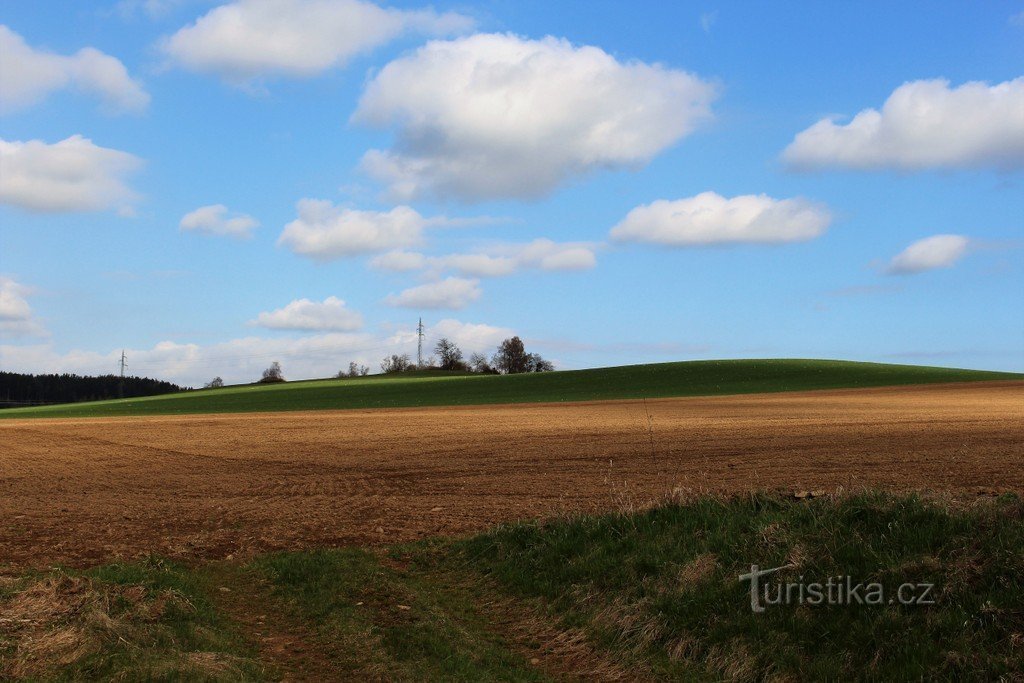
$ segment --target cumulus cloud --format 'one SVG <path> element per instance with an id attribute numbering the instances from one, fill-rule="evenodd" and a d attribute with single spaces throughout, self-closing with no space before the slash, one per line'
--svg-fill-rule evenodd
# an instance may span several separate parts
<path id="1" fill-rule="evenodd" d="M 917 170 L 938 168 L 993 167 L 1003 169 L 1024 169 L 1024 81 L 1024 77 L 992 85 L 981 82 L 969 82 L 953 89 L 947 80 L 924 80 L 905 83 L 891 94 L 880 110 L 866 108 L 845 125 L 824 118 L 798 135 L 783 153 L 783 160 L 795 169 L 836 168 Z"/>
<path id="2" fill-rule="evenodd" d="M 381 270 L 400 272 L 419 270 L 441 271 L 452 270 L 462 275 L 474 277 L 496 277 L 510 275 L 528 268 L 534 268 L 550 271 L 565 271 L 591 269 L 596 265 L 595 246 L 589 243 L 557 243 L 548 239 L 538 239 L 528 243 L 498 246 L 487 252 L 449 254 L 441 256 L 427 256 L 419 253 L 402 251 L 389 252 L 376 257 L 370 263 L 371 267 Z"/>
<path id="3" fill-rule="evenodd" d="M 533 198 L 546 195 L 566 180 L 596 169 L 637 168 L 688 134 L 711 115 L 710 106 L 718 91 L 714 85 L 686 72 L 636 61 L 622 62 L 596 47 L 579 46 L 551 37 L 532 41 L 512 35 L 480 34 L 449 41 L 434 41 L 388 64 L 368 83 L 353 117 L 354 122 L 397 130 L 397 141 L 391 150 L 370 150 L 361 162 L 366 173 L 386 184 L 393 196 L 406 199 L 432 195 L 474 201 L 496 198 Z"/>
<path id="4" fill-rule="evenodd" d="M 889 274 L 914 274 L 938 268 L 946 268 L 951 266 L 959 260 L 966 252 L 971 241 L 965 236 L 948 234 L 942 234 L 929 237 L 913 242 L 891 260 L 885 270 Z"/>
<path id="5" fill-rule="evenodd" d="M 91 47 L 84 48 L 69 57 L 35 49 L 27 44 L 23 38 L 5 25 L 0 26 L 0 114 L 27 107 L 40 102 L 53 92 L 67 88 L 73 88 L 100 97 L 112 111 L 139 111 L 145 109 L 151 99 L 139 83 L 130 77 L 126 68 L 119 60 Z"/>
<path id="6" fill-rule="evenodd" d="M 282 308 L 267 312 L 261 312 L 253 323 L 260 326 L 272 329 L 311 331 L 341 331 L 348 332 L 360 329 L 363 323 L 361 314 L 347 307 L 344 301 L 332 296 L 319 303 L 305 298 L 292 301 Z"/>
<path id="7" fill-rule="evenodd" d="M 832 220 L 826 207 L 801 198 L 775 199 L 766 195 L 742 195 L 728 199 L 710 190 L 689 198 L 677 200 L 660 200 L 633 209 L 610 232 L 611 239 L 621 242 L 640 242 L 673 246 L 693 246 L 744 243 L 775 244 L 810 240 L 822 234 Z"/>
<path id="8" fill-rule="evenodd" d="M 190 25 L 182 28 L 161 43 L 161 50 L 178 64 L 190 70 L 218 74 L 229 82 L 243 84 L 262 77 L 310 77 L 333 67 L 342 66 L 353 57 L 386 43 L 405 33 L 448 35 L 471 29 L 473 22 L 468 17 L 453 13 L 439 14 L 429 9 L 410 11 L 384 8 L 361 0 L 238 0 L 215 8 Z"/>
<path id="9" fill-rule="evenodd" d="M 252 231 L 259 226 L 259 222 L 251 216 L 244 214 L 234 214 L 229 216 L 227 207 L 222 204 L 215 204 L 201 207 L 185 215 L 180 222 L 180 229 L 188 231 L 193 231 L 213 235 L 219 235 L 243 238 L 251 237 Z"/>
<path id="10" fill-rule="evenodd" d="M 277 242 L 278 246 L 285 246 L 295 253 L 321 262 L 348 256 L 418 245 L 422 238 L 422 231 L 430 222 L 413 209 L 406 206 L 399 206 L 385 212 L 356 210 L 335 206 L 328 200 L 302 199 L 297 204 L 298 218 L 286 225 Z"/>
<path id="11" fill-rule="evenodd" d="M 125 185 L 125 177 L 141 165 L 141 160 L 128 153 L 95 145 L 92 141 L 79 135 L 75 135 L 51 145 L 39 140 L 23 141 L 0 141 L 0 203 L 9 204 L 33 211 L 50 212 L 94 211 L 115 208 L 125 211 L 136 194 Z"/>
<path id="12" fill-rule="evenodd" d="M 461 309 L 479 298 L 481 294 L 478 280 L 453 277 L 449 277 L 442 280 L 408 288 L 396 295 L 390 295 L 385 300 L 388 305 L 407 308 L 426 309 Z"/>
<path id="13" fill-rule="evenodd" d="M 31 289 L 9 277 L 0 276 L 0 333 L 14 337 L 43 335 L 45 331 L 34 316 L 27 297 L 31 293 Z"/>

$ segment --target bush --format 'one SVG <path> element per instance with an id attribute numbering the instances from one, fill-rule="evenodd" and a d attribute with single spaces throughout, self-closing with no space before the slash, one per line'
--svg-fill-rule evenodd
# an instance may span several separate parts
<path id="1" fill-rule="evenodd" d="M 262 377 L 259 381 L 259 383 L 277 383 L 286 381 L 284 377 L 280 363 L 275 361 L 267 369 L 263 371 Z"/>

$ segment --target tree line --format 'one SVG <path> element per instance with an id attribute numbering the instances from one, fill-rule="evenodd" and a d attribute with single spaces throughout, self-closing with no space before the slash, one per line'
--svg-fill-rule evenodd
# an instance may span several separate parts
<path id="1" fill-rule="evenodd" d="M 392 354 L 381 360 L 380 369 L 383 374 L 394 374 L 421 369 L 433 369 L 491 374 L 516 374 L 554 371 L 554 365 L 538 354 L 527 352 L 523 342 L 517 335 L 504 340 L 490 358 L 480 353 L 472 353 L 467 360 L 456 343 L 447 338 L 440 338 L 435 345 L 432 356 L 421 366 L 414 362 L 408 354 Z M 256 382 L 262 384 L 286 382 L 280 362 L 274 361 Z M 337 372 L 335 378 L 351 378 L 367 376 L 371 370 L 366 366 L 351 361 L 347 369 Z M 208 389 L 224 387 L 224 381 L 218 376 L 203 386 Z"/>
<path id="2" fill-rule="evenodd" d="M 467 360 L 456 343 L 446 338 L 439 339 L 434 348 L 434 354 L 426 364 L 426 368 L 434 368 L 449 371 L 460 371 L 487 374 L 516 374 L 551 371 L 555 369 L 553 364 L 536 353 L 528 353 L 523 342 L 517 335 L 501 342 L 496 352 L 489 359 L 482 353 L 472 353 Z M 407 354 L 394 354 L 385 358 L 381 364 L 381 371 L 386 374 L 392 374 L 419 369 Z"/>
<path id="3" fill-rule="evenodd" d="M 26 374 L 0 371 L 0 407 L 65 403 L 122 398 L 134 398 L 183 391 L 182 387 L 169 382 L 134 376 L 122 378 L 116 375 L 84 376 L 73 374 Z"/>

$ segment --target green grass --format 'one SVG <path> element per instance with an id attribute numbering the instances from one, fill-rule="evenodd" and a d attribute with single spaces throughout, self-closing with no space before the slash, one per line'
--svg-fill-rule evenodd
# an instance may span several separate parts
<path id="1" fill-rule="evenodd" d="M 868 493 L 799 501 L 767 494 L 725 499 L 707 497 L 645 511 L 511 524 L 468 539 L 436 539 L 385 550 L 342 549 L 278 553 L 241 563 L 220 563 L 187 572 L 171 564 L 114 565 L 84 573 L 52 572 L 0 584 L 0 614 L 31 617 L 30 636 L 75 625 L 94 635 L 87 650 L 50 657 L 30 673 L 48 680 L 115 678 L 119 680 L 264 680 L 290 672 L 255 656 L 250 646 L 261 634 L 239 638 L 239 625 L 213 607 L 211 597 L 226 581 L 260 619 L 259 632 L 284 624 L 302 624 L 302 656 L 338 678 L 364 680 L 540 680 L 597 677 L 601 672 L 661 680 L 1013 680 L 1024 671 L 1024 501 L 1013 495 L 962 505 L 904 495 Z M 765 582 L 825 582 L 829 576 L 849 575 L 857 582 L 882 584 L 890 597 L 900 583 L 934 584 L 932 605 L 768 605 L 764 614 L 751 611 L 748 584 L 737 579 L 751 566 L 794 565 Z M 0 621 L 0 675 L 16 673 L 33 641 L 15 626 Z M 45 600 L 27 601 L 23 597 L 52 583 L 60 588 Z"/>
<path id="2" fill-rule="evenodd" d="M 1 410 L 0 418 L 73 417 L 377 408 L 623 399 L 794 391 L 822 389 L 1023 378 L 1021 374 L 931 367 L 838 361 L 785 359 L 781 360 L 736 360 L 680 362 L 508 376 L 427 373 L 334 380 L 317 380 L 268 385 L 247 385 L 142 398 Z"/>
<path id="3" fill-rule="evenodd" d="M 438 681 L 528 681 L 545 680 L 485 619 L 469 594 L 432 573 L 410 571 L 371 552 L 356 549 L 277 554 L 257 560 L 252 566 L 254 572 L 273 586 L 273 596 L 282 602 L 290 618 L 303 620 L 316 631 L 320 649 L 339 679 L 353 680 Z"/>
<path id="4" fill-rule="evenodd" d="M 513 595 L 543 604 L 552 618 L 586 632 L 592 640 L 617 658 L 662 678 L 756 680 L 766 679 L 845 680 L 995 679 L 1024 672 L 1024 502 L 1013 496 L 961 510 L 911 496 L 896 497 L 878 493 L 803 503 L 766 496 L 727 500 L 704 499 L 636 514 L 611 515 L 550 523 L 510 525 L 454 546 L 466 567 L 487 575 Z M 749 583 L 737 580 L 755 564 L 765 568 L 796 565 L 764 581 L 825 583 L 830 576 L 848 575 L 860 582 L 882 584 L 890 597 L 903 582 L 934 584 L 935 605 L 778 605 L 756 615 L 750 608 Z"/>

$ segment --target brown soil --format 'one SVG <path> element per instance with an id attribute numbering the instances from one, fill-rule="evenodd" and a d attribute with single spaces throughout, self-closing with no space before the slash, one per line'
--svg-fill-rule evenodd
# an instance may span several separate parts
<path id="1" fill-rule="evenodd" d="M 353 544 L 376 544 L 476 531 L 501 521 L 646 503 L 672 493 L 825 490 L 871 486 L 944 492 L 965 496 L 1024 490 L 1024 381 L 638 401 L 294 413 L 0 421 L 0 565 L 90 564 L 154 553 L 189 559 L 218 558 L 276 549 Z"/>

